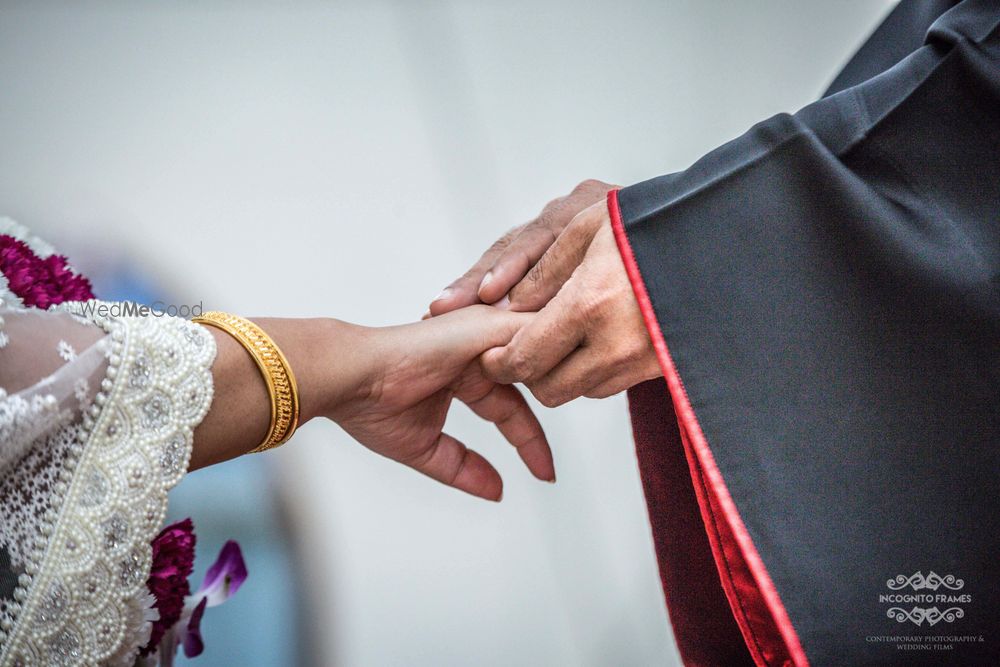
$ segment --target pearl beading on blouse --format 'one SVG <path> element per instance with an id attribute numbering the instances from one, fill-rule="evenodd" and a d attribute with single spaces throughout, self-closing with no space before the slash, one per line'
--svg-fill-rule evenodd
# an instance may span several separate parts
<path id="1" fill-rule="evenodd" d="M 209 409 L 212 397 L 211 365 L 215 356 L 214 339 L 202 328 L 181 319 L 166 317 L 101 317 L 75 303 L 57 307 L 82 322 L 101 327 L 107 335 L 99 342 L 99 353 L 106 357 L 106 368 L 91 401 L 77 378 L 75 410 L 55 409 L 41 386 L 42 401 L 50 410 L 36 410 L 27 422 L 35 427 L 49 425 L 46 435 L 28 441 L 30 451 L 0 480 L 0 497 L 14 497 L 11 489 L 32 489 L 32 503 L 3 508 L 5 525 L 0 532 L 21 570 L 10 600 L 0 600 L 0 665 L 132 665 L 139 646 L 148 639 L 149 621 L 156 616 L 145 584 L 151 564 L 151 542 L 165 519 L 168 490 L 180 480 L 189 464 L 194 430 Z M 0 433 L 13 420 L 0 409 Z M 67 355 L 77 364 L 92 350 Z M 0 396 L 4 404 L 20 396 Z M 6 524 L 12 520 L 19 526 L 8 530 Z"/>

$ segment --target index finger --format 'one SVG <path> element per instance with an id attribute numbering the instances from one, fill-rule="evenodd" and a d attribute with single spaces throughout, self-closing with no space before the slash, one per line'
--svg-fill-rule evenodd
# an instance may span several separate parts
<path id="1" fill-rule="evenodd" d="M 494 303 L 502 299 L 512 287 L 518 283 L 546 251 L 558 239 L 558 232 L 547 222 L 548 218 L 544 214 L 521 230 L 520 234 L 496 257 L 494 262 L 484 276 L 478 288 L 478 296 L 485 303 Z"/>
<path id="2" fill-rule="evenodd" d="M 437 316 L 467 306 L 480 303 L 479 288 L 484 276 L 521 231 L 522 227 L 515 227 L 509 231 L 496 241 L 467 272 L 447 286 L 430 304 L 429 310 L 430 316 Z"/>
<path id="3" fill-rule="evenodd" d="M 517 311 L 536 311 L 542 308 L 556 295 L 582 262 L 596 233 L 607 216 L 607 205 L 602 201 L 579 212 L 551 246 L 509 292 L 509 309 Z"/>

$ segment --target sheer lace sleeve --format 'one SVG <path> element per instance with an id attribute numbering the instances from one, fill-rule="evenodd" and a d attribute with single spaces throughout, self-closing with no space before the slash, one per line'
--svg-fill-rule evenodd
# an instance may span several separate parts
<path id="1" fill-rule="evenodd" d="M 214 340 L 205 330 L 182 319 L 163 317 L 110 317 L 98 315 L 100 302 L 67 304 L 51 310 L 0 308 L 0 665 L 64 665 L 131 664 L 148 628 L 150 599 L 146 587 L 151 555 L 150 543 L 161 527 L 166 511 L 166 493 L 187 470 L 194 429 L 207 412 L 212 397 L 211 364 L 215 355 Z"/>

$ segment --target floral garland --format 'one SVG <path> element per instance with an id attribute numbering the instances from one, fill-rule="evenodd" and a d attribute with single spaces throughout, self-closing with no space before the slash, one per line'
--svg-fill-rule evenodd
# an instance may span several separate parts
<path id="1" fill-rule="evenodd" d="M 95 298 L 89 279 L 73 270 L 64 256 L 56 254 L 52 247 L 37 237 L 33 236 L 25 227 L 7 218 L 0 218 L 0 270 L 6 281 L 8 290 L 16 296 L 24 306 L 46 309 L 53 305 L 69 301 L 84 301 Z"/>
<path id="2" fill-rule="evenodd" d="M 164 528 L 152 542 L 152 568 L 146 584 L 152 601 L 145 617 L 146 626 L 140 634 L 141 645 L 137 665 L 171 664 L 179 646 L 183 645 L 185 655 L 190 658 L 202 654 L 204 645 L 199 626 L 206 607 L 217 606 L 235 594 L 248 575 L 239 544 L 231 540 L 225 544 L 196 592 L 191 594 L 188 579 L 193 571 L 196 537 L 191 519 L 187 518 Z M 90 281 L 71 267 L 65 256 L 57 254 L 52 246 L 30 233 L 27 228 L 7 218 L 0 218 L 0 305 L 5 297 L 15 302 L 11 305 L 45 309 L 66 302 L 95 299 Z"/>
<path id="3" fill-rule="evenodd" d="M 67 301 L 84 301 L 94 298 L 89 280 L 80 274 L 74 273 L 67 263 L 66 258 L 60 255 L 52 255 L 43 259 L 34 254 L 27 244 L 10 236 L 4 235 L 0 237 L 0 270 L 7 279 L 9 289 L 20 298 L 25 306 L 46 309 L 50 306 Z"/>

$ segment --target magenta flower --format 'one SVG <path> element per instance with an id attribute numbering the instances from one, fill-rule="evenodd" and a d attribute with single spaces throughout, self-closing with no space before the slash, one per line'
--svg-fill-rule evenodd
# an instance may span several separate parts
<path id="1" fill-rule="evenodd" d="M 52 254 L 43 259 L 36 255 L 26 243 L 8 235 L 0 235 L 0 270 L 7 279 L 9 289 L 22 300 L 25 306 L 45 309 L 53 305 L 68 301 L 81 301 L 94 298 L 91 285 L 88 279 L 81 275 L 75 273 L 70 269 L 64 256 Z"/>
<path id="2" fill-rule="evenodd" d="M 167 527 L 152 541 L 153 557 L 151 572 L 146 586 L 156 599 L 155 606 L 161 616 L 154 624 L 149 642 L 141 649 L 140 654 L 144 657 L 154 650 L 165 633 L 180 619 L 185 607 L 185 601 L 190 592 L 188 577 L 192 574 L 196 539 L 194 532 L 192 521 L 188 518 Z"/>

